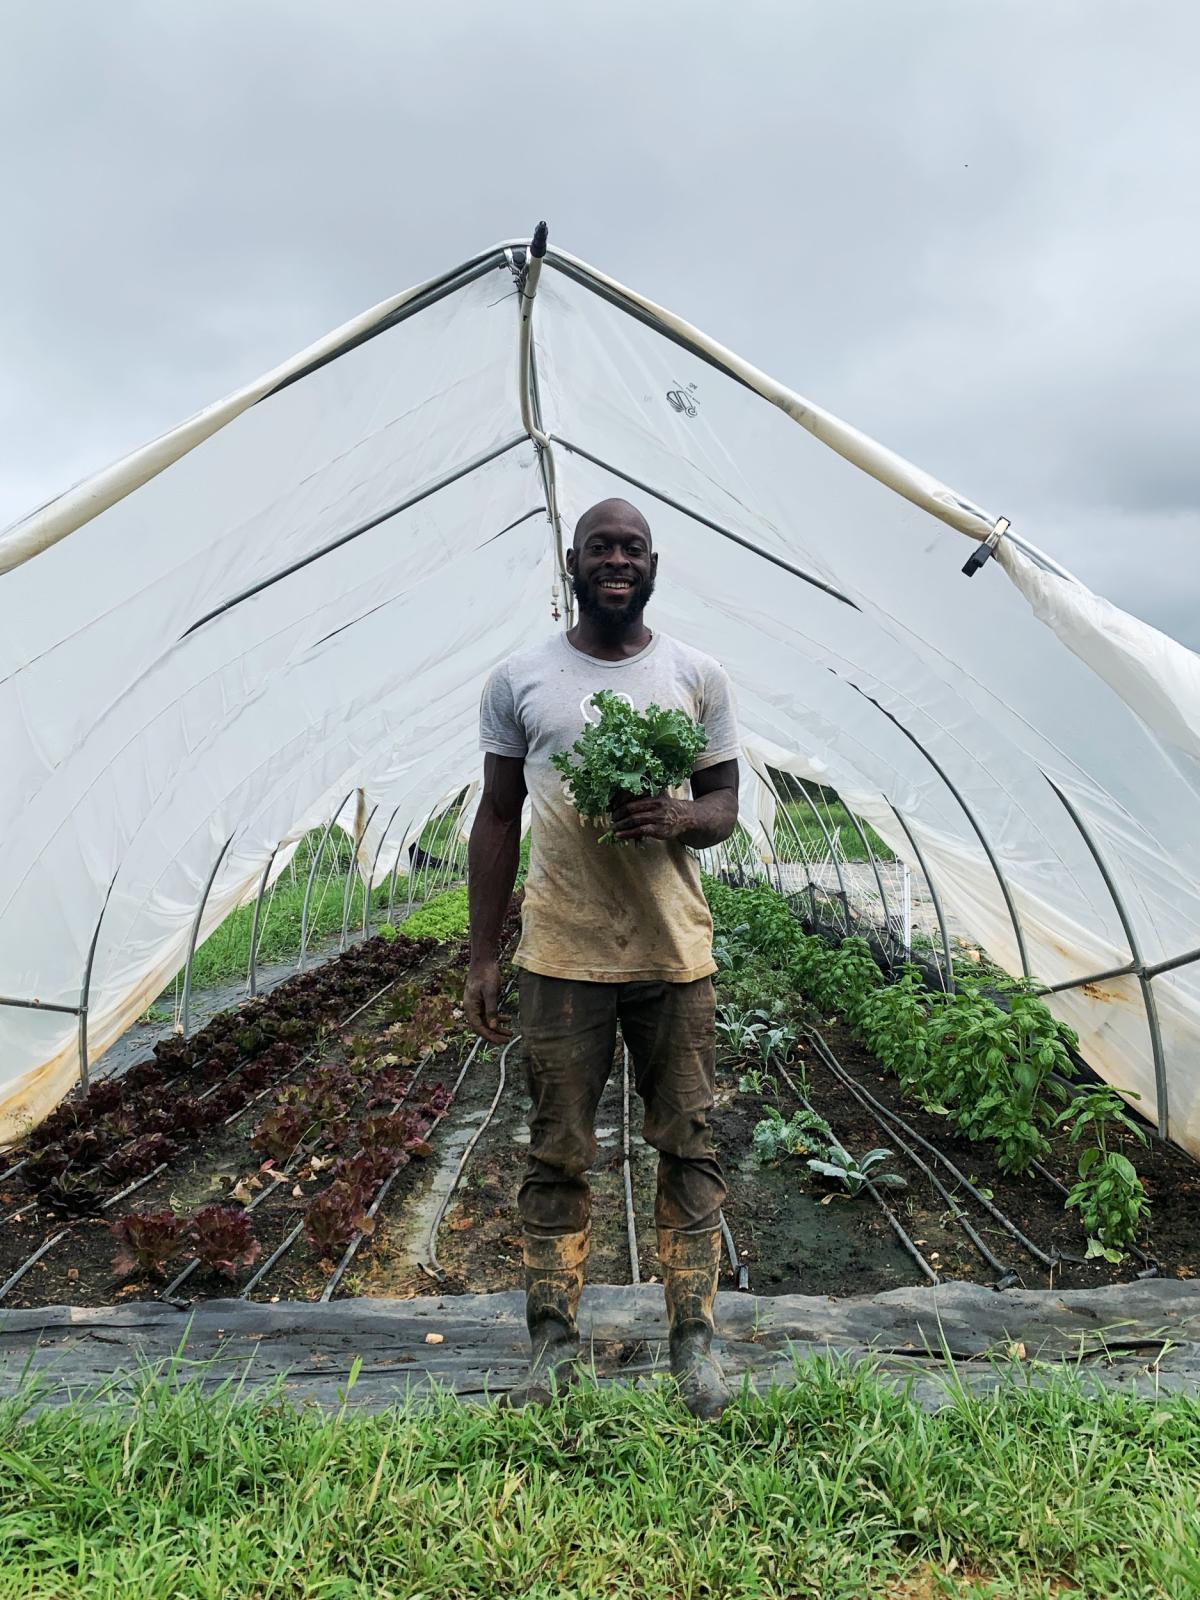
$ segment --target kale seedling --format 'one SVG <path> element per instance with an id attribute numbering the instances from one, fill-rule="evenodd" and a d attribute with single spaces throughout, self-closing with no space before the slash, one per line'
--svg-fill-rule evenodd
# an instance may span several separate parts
<path id="1" fill-rule="evenodd" d="M 652 703 L 643 715 L 611 691 L 603 690 L 593 696 L 599 719 L 586 728 L 570 750 L 550 757 L 578 811 L 585 820 L 599 824 L 630 798 L 657 795 L 686 781 L 692 775 L 696 759 L 708 744 L 705 729 L 679 710 L 664 710 Z M 616 842 L 611 831 L 602 834 L 600 843 Z"/>

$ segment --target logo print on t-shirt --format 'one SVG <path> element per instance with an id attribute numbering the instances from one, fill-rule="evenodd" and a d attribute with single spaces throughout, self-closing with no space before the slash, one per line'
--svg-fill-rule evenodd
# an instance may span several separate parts
<path id="1" fill-rule="evenodd" d="M 600 719 L 600 713 L 594 704 L 595 694 L 602 691 L 594 691 L 581 699 L 580 708 L 583 721 L 588 724 L 597 724 Z M 625 702 L 631 710 L 636 710 L 632 697 L 627 693 L 619 691 L 613 691 L 615 698 Z"/>

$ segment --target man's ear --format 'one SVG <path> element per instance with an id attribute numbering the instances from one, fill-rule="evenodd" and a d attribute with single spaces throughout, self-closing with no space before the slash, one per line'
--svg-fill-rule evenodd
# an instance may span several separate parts
<path id="1" fill-rule="evenodd" d="M 656 577 L 657 573 L 659 557 L 657 552 L 652 552 L 651 561 L 651 568 L 652 576 Z"/>
<path id="2" fill-rule="evenodd" d="M 565 553 L 565 564 L 568 574 L 574 575 L 576 563 L 576 554 L 573 546 L 567 549 Z"/>

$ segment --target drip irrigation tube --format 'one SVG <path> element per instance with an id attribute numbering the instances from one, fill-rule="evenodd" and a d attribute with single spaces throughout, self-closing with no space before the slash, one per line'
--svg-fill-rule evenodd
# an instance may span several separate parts
<path id="1" fill-rule="evenodd" d="M 466 1145 L 446 1193 L 432 1221 L 426 1245 L 426 1259 L 418 1263 L 422 1271 L 437 1281 L 443 1280 L 446 1274 L 437 1257 L 436 1240 L 449 1205 L 474 1150 L 497 1110 L 506 1082 L 508 1053 L 521 1037 L 518 1033 L 505 1044 L 499 1058 L 497 1088 L 487 1114 Z"/>
<path id="2" fill-rule="evenodd" d="M 997 1273 L 997 1281 L 991 1286 L 999 1291 L 1009 1288 L 1021 1282 L 1017 1272 L 997 1258 L 975 1229 L 954 1197 L 929 1166 L 896 1131 L 870 1102 L 853 1079 L 843 1071 L 837 1075 L 886 1135 L 923 1174 L 946 1203 L 972 1244 L 989 1267 Z"/>
<path id="3" fill-rule="evenodd" d="M 329 1277 L 321 1293 L 320 1303 L 328 1303 L 366 1235 L 362 1230 L 357 1230 L 348 1245 L 342 1259 Z M 454 1104 L 460 1087 L 482 1044 L 482 1039 L 476 1039 L 455 1081 L 450 1106 Z M 401 1168 L 396 1170 L 384 1182 L 367 1212 L 368 1218 L 374 1219 Z M 446 1110 L 438 1113 L 428 1131 L 431 1135 L 449 1112 L 450 1105 Z M 501 1079 L 496 1098 L 497 1103 L 504 1083 L 502 1059 L 501 1068 Z"/>
<path id="4" fill-rule="evenodd" d="M 865 1180 L 865 1187 L 875 1200 L 907 1252 L 918 1265 L 931 1284 L 936 1285 L 942 1281 L 939 1275 L 922 1254 L 919 1248 L 882 1197 L 874 1184 L 869 1180 Z M 794 1095 L 811 1115 L 818 1115 L 807 1098 L 798 1087 L 782 1062 L 776 1059 L 777 1068 Z"/>
<path id="5" fill-rule="evenodd" d="M 933 1155 L 966 1191 L 1035 1259 L 1052 1270 L 1060 1260 L 1078 1264 L 1079 1258 L 1060 1252 L 1048 1254 L 1038 1246 L 968 1180 L 946 1156 L 893 1111 L 879 1101 L 862 1085 L 854 1080 L 833 1054 L 827 1043 L 817 1029 L 809 1028 L 807 1032 L 825 1066 L 843 1082 L 852 1081 L 860 1092 L 891 1124 Z"/>
<path id="6" fill-rule="evenodd" d="M 304 1222 L 302 1218 L 239 1291 L 239 1298 L 247 1299 L 252 1291 L 297 1241 L 304 1229 Z M 427 1051 L 415 1068 L 403 1094 L 390 1106 L 388 1114 L 393 1115 L 404 1105 L 432 1057 L 432 1051 Z M 288 1175 L 311 1155 L 311 1149 L 306 1148 L 299 1159 L 294 1156 L 288 1167 Z M 261 1194 L 258 1200 L 264 1200 L 286 1179 L 282 1178 Z M 391 1178 L 386 1181 L 384 1188 L 390 1186 Z M 367 1214 L 374 1215 L 373 1209 Z"/>
<path id="7" fill-rule="evenodd" d="M 0 1288 L 0 1303 L 38 1260 L 71 1231 L 72 1225 L 68 1224 L 42 1243 L 15 1271 Z M 101 1209 L 106 1210 L 148 1184 L 166 1170 L 170 1163 L 165 1162 L 102 1202 Z M 226 1126 L 241 1116 L 264 1095 L 277 1088 L 315 1056 L 319 1047 L 314 1047 L 287 1073 L 224 1121 Z M 343 1028 L 381 999 L 401 979 L 399 974 L 353 1010 L 336 1026 Z M 157 1297 L 167 1302 L 174 1292 L 200 1264 L 196 1258 Z M 249 1063 L 242 1063 L 222 1080 L 197 1098 L 203 1099 L 214 1093 Z M 277 1188 L 282 1178 L 265 1190 L 246 1209 L 251 1210 Z M 18 1220 L 25 1212 L 20 1210 L 4 1220 L 10 1222 Z M 181 1074 L 168 1082 L 172 1085 L 182 1078 Z M 421 1070 L 419 1066 L 412 1083 Z"/>
<path id="8" fill-rule="evenodd" d="M 722 1210 L 720 1218 L 720 1226 L 731 1269 L 734 1275 L 738 1292 L 745 1292 L 749 1290 L 748 1268 L 740 1261 L 730 1228 Z"/>

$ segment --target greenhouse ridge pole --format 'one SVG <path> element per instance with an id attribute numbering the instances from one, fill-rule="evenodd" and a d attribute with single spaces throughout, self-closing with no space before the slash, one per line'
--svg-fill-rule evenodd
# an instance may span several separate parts
<path id="1" fill-rule="evenodd" d="M 904 816 L 891 800 L 884 796 L 901 826 L 910 844 L 927 883 L 934 906 L 945 956 L 947 975 L 946 987 L 949 994 L 956 991 L 952 957 L 943 907 L 934 879 L 930 873 L 926 859 L 917 839 Z"/>
<path id="2" fill-rule="evenodd" d="M 1096 840 L 1078 810 L 1057 783 L 1043 772 L 1044 777 L 1064 807 L 1080 834 L 1095 863 L 1115 908 L 1131 953 L 1132 970 L 1139 980 L 1151 1043 L 1156 1092 L 1156 1112 L 1159 1137 L 1165 1141 L 1169 1139 L 1169 1106 L 1165 1054 L 1152 979 L 1153 973 L 1144 966 L 1139 940 L 1128 908 Z"/>
<path id="3" fill-rule="evenodd" d="M 808 793 L 803 780 L 799 780 L 801 795 L 809 806 L 828 845 L 832 862 L 839 886 L 839 892 L 847 935 L 851 933 L 849 900 L 846 884 L 838 854 L 838 848 L 833 839 L 813 800 Z"/>
<path id="4" fill-rule="evenodd" d="M 185 1040 L 189 1038 L 192 972 L 199 931 L 205 907 L 218 871 L 234 836 L 232 833 L 224 843 L 211 869 L 192 923 L 184 972 L 184 985 L 181 1016 L 182 1035 Z"/>
<path id="5" fill-rule="evenodd" d="M 533 309 L 548 241 L 548 224 L 541 220 L 535 229 L 523 266 L 518 272 L 514 257 L 513 266 L 519 286 L 520 315 L 518 361 L 519 367 L 518 389 L 522 424 L 537 453 L 547 513 L 553 531 L 558 582 L 562 585 L 564 622 L 570 628 L 574 619 L 573 592 L 565 561 L 565 547 L 557 494 L 557 478 L 551 438 L 543 429 L 533 339 Z"/>

